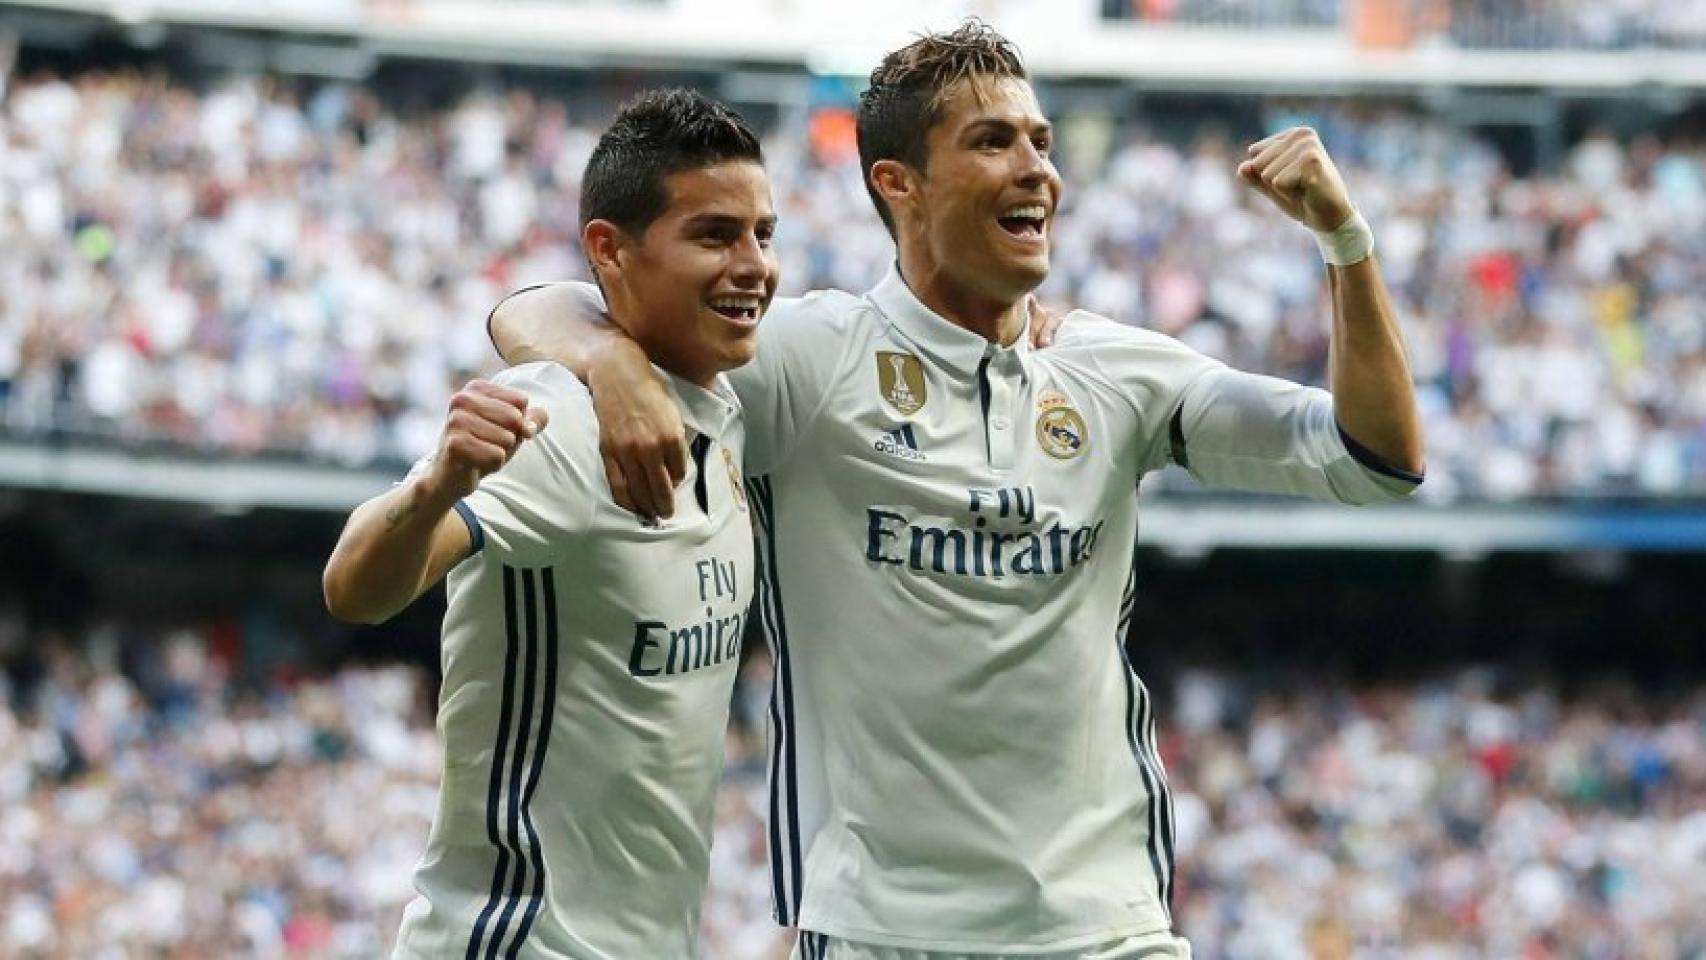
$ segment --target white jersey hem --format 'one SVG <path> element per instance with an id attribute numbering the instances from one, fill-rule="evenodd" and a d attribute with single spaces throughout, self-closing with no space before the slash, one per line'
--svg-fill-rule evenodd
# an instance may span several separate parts
<path id="1" fill-rule="evenodd" d="M 864 929 L 832 922 L 817 923 L 803 917 L 799 929 L 841 940 L 868 945 L 935 953 L 960 953 L 989 954 L 1018 957 L 1049 954 L 1081 948 L 1098 946 L 1128 938 L 1171 932 L 1171 925 L 1164 920 L 1105 927 L 1072 934 L 1060 939 L 1020 942 L 920 937 Z"/>

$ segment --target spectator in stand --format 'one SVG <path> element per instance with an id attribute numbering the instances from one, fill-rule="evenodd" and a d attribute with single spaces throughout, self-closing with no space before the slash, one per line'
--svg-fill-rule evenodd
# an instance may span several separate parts
<path id="1" fill-rule="evenodd" d="M 1180 867 L 1175 909 L 1200 958 L 1307 957 L 1381 953 L 1409 957 L 1495 956 L 1690 957 L 1706 950 L 1706 688 L 1661 698 L 1610 679 L 1568 698 L 1551 685 L 1510 686 L 1486 671 L 1467 670 L 1435 680 L 1355 689 L 1317 676 L 1303 686 L 1261 689 L 1240 675 L 1189 670 L 1175 680 L 1175 717 L 1161 746 L 1175 783 Z M 408 878 L 431 816 L 439 761 L 426 678 L 412 668 L 344 668 L 324 678 L 239 684 L 197 631 L 172 634 L 118 659 L 114 630 L 100 628 L 74 648 L 48 640 L 39 682 L 0 689 L 0 955 L 14 957 L 149 955 L 347 958 L 381 955 L 410 892 Z M 771 664 L 755 649 L 738 682 L 701 939 L 706 960 L 781 960 L 789 939 L 769 921 L 760 718 Z"/>
<path id="2" fill-rule="evenodd" d="M 19 438 L 65 435 L 234 455 L 279 452 L 347 466 L 410 462 L 431 447 L 449 393 L 497 363 L 478 321 L 488 304 L 522 283 L 583 276 L 572 205 L 596 126 L 526 91 L 472 94 L 443 112 L 404 116 L 361 88 L 327 84 L 302 97 L 280 80 L 247 77 L 198 92 L 156 76 L 95 72 L 13 78 L 0 102 L 0 226 L 10 240 L 0 258 L 0 432 Z M 1305 121 L 1318 127 L 1380 232 L 1380 253 L 1404 317 L 1429 441 L 1427 499 L 1706 494 L 1706 151 L 1699 142 L 1585 136 L 1558 171 L 1517 179 L 1488 145 L 1425 115 L 1345 106 L 1290 110 L 1274 103 L 1265 122 L 1272 131 Z M 1317 253 L 1234 189 L 1231 141 L 1209 123 L 1183 148 L 1112 117 L 1063 117 L 1060 161 L 1082 172 L 1055 226 L 1063 239 L 1045 296 L 1056 308 L 1079 305 L 1175 335 L 1236 366 L 1319 384 L 1327 357 Z M 829 121 L 830 134 L 777 130 L 767 145 L 782 220 L 777 245 L 791 287 L 865 288 L 885 270 L 893 250 Z"/>

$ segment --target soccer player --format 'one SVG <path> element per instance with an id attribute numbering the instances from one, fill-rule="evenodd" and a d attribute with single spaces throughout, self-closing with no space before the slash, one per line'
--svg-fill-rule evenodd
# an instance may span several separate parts
<path id="1" fill-rule="evenodd" d="M 975 22 L 888 54 L 860 100 L 857 137 L 870 195 L 897 243 L 897 266 L 863 298 L 831 290 L 776 303 L 762 328 L 756 360 L 730 378 L 748 416 L 747 481 L 760 527 L 759 618 L 775 653 L 769 829 L 777 919 L 802 930 L 796 954 L 806 960 L 899 960 L 990 955 L 1062 958 L 1188 957 L 1189 948 L 1173 931 L 1174 812 L 1154 733 L 1154 703 L 1126 658 L 1140 477 L 1173 462 L 1213 487 L 1295 493 L 1356 504 L 1403 498 L 1421 481 L 1420 433 L 1409 372 L 1367 229 L 1315 134 L 1294 129 L 1253 145 L 1238 172 L 1245 182 L 1316 233 L 1326 258 L 1333 305 L 1331 393 L 1231 369 L 1165 336 L 1077 312 L 1067 317 L 1051 350 L 1029 349 L 1025 296 L 1045 279 L 1061 184 L 1049 157 L 1052 136 L 1014 47 Z M 556 285 L 513 296 L 494 317 L 493 338 L 511 360 L 552 355 L 590 375 L 606 418 L 606 463 L 626 502 L 668 510 L 669 420 L 631 346 L 597 326 L 586 286 Z M 1166 641 L 1140 628 L 1136 644 Z"/>
<path id="2" fill-rule="evenodd" d="M 437 452 L 396 488 L 356 509 L 324 573 L 328 607 L 341 618 L 370 622 L 386 620 L 449 572 L 438 724 L 446 754 L 438 810 L 395 951 L 400 958 L 542 957 L 609 960 L 693 958 L 732 688 L 754 581 L 752 525 L 738 468 L 744 457 L 740 407 L 721 374 L 751 358 L 759 319 L 774 293 L 778 270 L 770 245 L 775 217 L 757 138 L 734 112 L 693 92 L 678 90 L 643 94 L 624 108 L 591 153 L 581 189 L 582 244 L 616 323 L 655 367 L 689 433 L 692 457 L 680 491 L 682 508 L 663 523 L 644 523 L 612 502 L 600 465 L 595 417 L 586 389 L 562 367 L 547 362 L 521 366 L 457 392 Z"/>

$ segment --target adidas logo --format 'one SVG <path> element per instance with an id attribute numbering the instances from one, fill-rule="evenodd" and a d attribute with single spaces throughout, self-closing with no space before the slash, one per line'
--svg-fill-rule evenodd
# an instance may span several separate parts
<path id="1" fill-rule="evenodd" d="M 921 463 L 929 458 L 919 450 L 912 424 L 908 423 L 896 429 L 883 433 L 873 444 L 875 450 L 902 459 Z"/>

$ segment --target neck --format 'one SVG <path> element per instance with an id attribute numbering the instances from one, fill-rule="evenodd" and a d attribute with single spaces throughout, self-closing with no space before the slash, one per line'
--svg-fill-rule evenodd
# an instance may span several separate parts
<path id="1" fill-rule="evenodd" d="M 613 296 L 606 293 L 607 311 L 613 325 L 620 329 L 646 356 L 651 363 L 684 381 L 708 389 L 712 388 L 719 370 L 693 364 L 685 357 L 671 338 L 655 336 L 643 328 L 627 321 L 634 308 L 619 295 Z"/>
<path id="2" fill-rule="evenodd" d="M 653 364 L 683 381 L 710 390 L 715 382 L 718 369 L 688 363 L 666 342 L 648 342 L 642 338 L 635 340 Z"/>
<path id="3" fill-rule="evenodd" d="M 926 262 L 924 258 L 902 256 L 899 261 L 902 278 L 913 293 L 926 307 L 950 322 L 1001 346 L 1010 346 L 1023 332 L 1026 321 L 1025 299 L 1011 300 L 988 297 L 969 290 L 949 277 L 938 264 Z"/>

